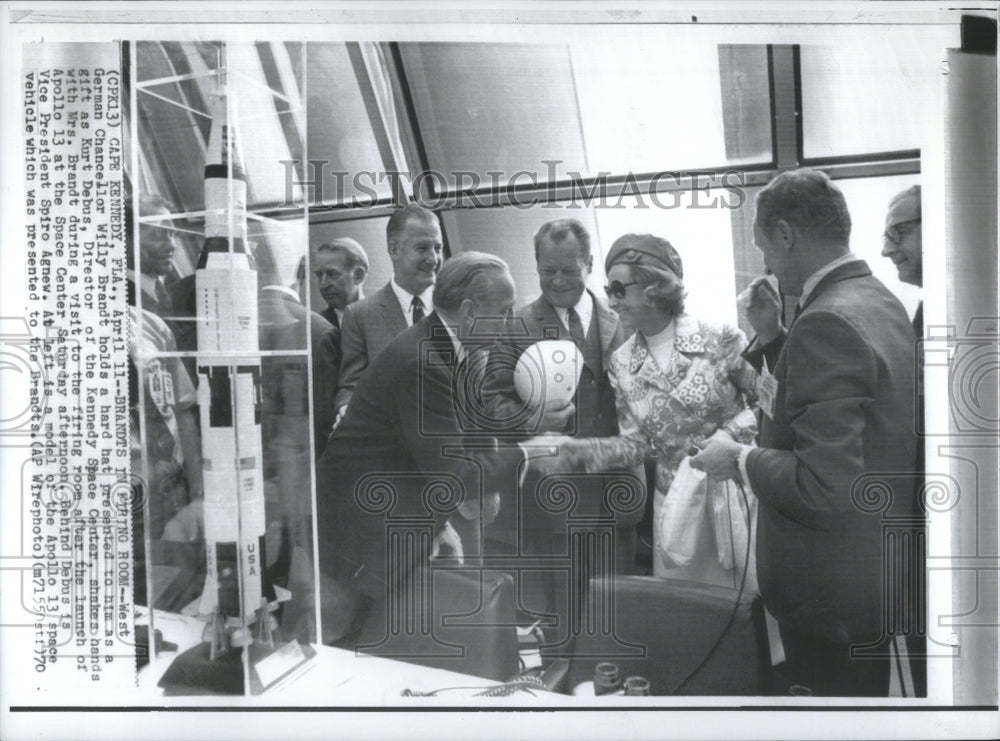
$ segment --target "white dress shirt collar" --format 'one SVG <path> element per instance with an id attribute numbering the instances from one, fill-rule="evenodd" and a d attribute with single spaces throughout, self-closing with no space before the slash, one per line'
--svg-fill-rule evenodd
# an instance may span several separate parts
<path id="1" fill-rule="evenodd" d="M 157 283 L 166 288 L 161 278 L 154 277 L 143 273 L 137 273 L 134 271 L 129 271 L 127 275 L 135 281 L 137 276 L 141 291 L 147 295 L 155 298 L 157 294 Z"/>
<path id="2" fill-rule="evenodd" d="M 393 291 L 399 303 L 408 326 L 412 326 L 413 322 L 412 317 L 412 303 L 414 295 L 399 286 L 393 277 L 390 282 Z M 433 283 L 419 295 L 424 308 L 425 317 L 433 311 L 432 299 L 433 293 Z"/>
<path id="3" fill-rule="evenodd" d="M 644 336 L 645 341 L 650 354 L 661 369 L 669 368 L 671 365 L 670 361 L 674 348 L 676 333 L 676 321 L 671 321 L 663 330 L 656 334 L 651 336 Z"/>
<path id="4" fill-rule="evenodd" d="M 456 365 L 461 362 L 464 358 L 465 351 L 463 346 L 455 331 L 455 327 L 444 321 L 444 326 L 451 340 L 456 352 Z"/>
<path id="5" fill-rule="evenodd" d="M 594 309 L 594 301 L 588 290 L 584 290 L 579 300 L 573 307 L 580 318 L 585 338 L 588 333 Z M 569 330 L 568 315 L 568 308 L 553 306 L 560 320 L 565 328 Z"/>
<path id="6" fill-rule="evenodd" d="M 826 275 L 845 264 L 860 259 L 854 252 L 849 252 L 837 258 L 824 266 L 811 275 L 805 282 L 798 303 L 799 308 L 804 306 L 807 300 L 818 284 Z"/>

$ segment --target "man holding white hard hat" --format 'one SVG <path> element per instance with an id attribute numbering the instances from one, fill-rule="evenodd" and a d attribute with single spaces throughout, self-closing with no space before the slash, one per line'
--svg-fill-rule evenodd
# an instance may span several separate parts
<path id="1" fill-rule="evenodd" d="M 533 238 L 541 296 L 517 312 L 506 345 L 494 353 L 485 391 L 494 424 L 517 436 L 550 432 L 585 437 L 602 437 L 618 435 L 615 395 L 605 370 L 611 355 L 625 340 L 624 329 L 616 314 L 585 285 L 592 268 L 590 236 L 583 225 L 575 219 L 560 219 L 544 223 Z M 569 555 L 568 518 L 608 516 L 604 501 L 605 487 L 622 476 L 574 476 L 565 480 L 575 488 L 576 503 L 568 508 L 553 505 L 543 478 L 528 476 L 521 491 L 521 501 L 504 507 L 491 533 L 495 548 L 524 557 L 557 558 Z M 552 654 L 565 650 L 571 613 L 580 609 L 583 594 L 571 593 L 569 573 L 555 568 L 522 572 L 522 606 L 529 610 L 556 614 L 560 624 L 545 637 Z M 552 340 L 575 343 L 582 367 L 569 369 L 580 377 L 569 404 L 565 406 L 566 388 L 553 388 L 563 379 L 565 367 L 539 368 L 538 375 L 545 379 L 541 395 L 525 401 L 515 388 L 514 377 L 518 359 L 530 370 L 543 356 L 547 362 L 564 358 L 557 344 L 552 351 L 531 347 L 539 342 Z M 616 522 L 615 572 L 622 573 L 632 570 L 635 552 L 635 522 Z M 588 572 L 582 581 L 597 574 Z"/>

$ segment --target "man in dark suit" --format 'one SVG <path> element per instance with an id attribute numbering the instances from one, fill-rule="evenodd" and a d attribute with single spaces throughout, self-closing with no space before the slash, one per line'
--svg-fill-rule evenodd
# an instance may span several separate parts
<path id="1" fill-rule="evenodd" d="M 714 477 L 742 479 L 759 498 L 757 564 L 762 597 L 778 622 L 786 656 L 785 675 L 793 683 L 807 686 L 815 695 L 884 696 L 888 693 L 889 665 L 885 651 L 864 649 L 884 644 L 883 605 L 898 604 L 898 596 L 883 580 L 883 513 L 909 514 L 914 498 L 915 437 L 911 425 L 914 385 L 912 330 L 902 305 L 871 272 L 866 263 L 849 252 L 850 218 L 843 195 L 822 172 L 804 169 L 779 174 L 758 196 L 754 240 L 785 293 L 800 296 L 796 315 L 773 370 L 774 399 L 760 398 L 763 417 L 759 449 L 713 438 L 691 462 Z"/>
<path id="2" fill-rule="evenodd" d="M 171 230 L 172 222 L 164 219 L 153 222 L 141 223 L 139 227 L 140 249 L 138 274 L 130 265 L 127 276 L 127 289 L 130 305 L 139 305 L 135 298 L 137 289 L 141 295 L 142 309 L 151 312 L 171 323 L 171 330 L 174 313 L 171 289 L 165 282 L 173 273 L 173 259 L 179 245 Z M 173 209 L 170 203 L 161 197 L 153 195 L 142 195 L 140 199 L 140 217 L 166 217 Z"/>
<path id="3" fill-rule="evenodd" d="M 389 283 L 376 293 L 348 306 L 342 321 L 340 385 L 336 399 L 338 416 L 342 415 L 360 379 L 374 360 L 397 335 L 433 311 L 432 295 L 435 277 L 441 266 L 443 245 L 440 227 L 436 215 L 417 204 L 409 204 L 392 215 L 387 226 L 388 252 L 393 264 L 393 276 Z"/>
<path id="4" fill-rule="evenodd" d="M 296 291 L 275 281 L 262 286 L 258 298 L 259 347 L 263 351 L 302 351 L 307 349 L 307 331 L 311 340 L 312 354 L 313 412 L 314 434 L 317 458 L 325 446 L 334 418 L 334 396 L 338 383 L 339 353 L 339 331 L 316 312 L 308 310 L 300 301 Z M 263 379 L 265 412 L 285 418 L 307 421 L 309 412 L 308 371 L 303 358 L 295 356 L 273 356 L 264 359 Z"/>
<path id="5" fill-rule="evenodd" d="M 505 347 L 495 351 L 486 390 L 495 426 L 501 428 L 508 424 L 514 435 L 559 432 L 585 438 L 615 436 L 618 432 L 615 398 L 606 370 L 610 356 L 625 340 L 623 325 L 602 299 L 585 288 L 592 266 L 590 237 L 583 225 L 575 219 L 560 219 L 543 224 L 534 237 L 536 264 L 542 296 L 518 311 Z M 523 558 L 558 559 L 570 556 L 569 518 L 611 516 L 604 505 L 605 488 L 619 476 L 574 477 L 578 504 L 569 512 L 552 512 L 539 501 L 538 478 L 526 480 L 519 506 L 503 508 L 493 533 L 498 551 L 516 554 Z M 585 360 L 571 410 L 550 410 L 543 415 L 531 415 L 513 387 L 513 370 L 520 355 L 529 346 L 543 339 L 566 339 L 575 341 Z M 574 587 L 567 572 L 557 569 L 522 570 L 522 606 L 529 611 L 558 615 L 559 625 L 546 637 L 555 652 L 564 647 L 571 621 L 581 617 L 583 593 L 579 586 L 605 571 L 605 566 L 590 568 L 580 564 L 583 572 Z M 634 565 L 636 541 L 635 526 L 643 512 L 639 507 L 634 521 L 616 520 L 613 572 L 629 573 Z"/>
<path id="6" fill-rule="evenodd" d="M 457 532 L 478 533 L 498 508 L 497 492 L 514 491 L 525 454 L 516 446 L 502 446 L 476 426 L 475 397 L 466 381 L 476 345 L 494 343 L 514 305 L 514 285 L 505 262 L 495 256 L 467 251 L 444 263 L 433 296 L 436 311 L 398 336 L 375 360 L 362 379 L 318 466 L 318 530 L 322 571 L 350 585 L 377 603 L 396 592 L 413 568 L 419 567 L 444 543 L 459 557 L 478 546 L 465 541 Z M 456 529 L 459 520 L 471 524 Z"/>
<path id="7" fill-rule="evenodd" d="M 914 185 L 897 194 L 891 199 L 885 220 L 885 230 L 882 236 L 882 255 L 892 261 L 897 268 L 899 281 L 922 288 L 922 256 L 921 185 Z M 926 635 L 915 629 L 907 636 L 906 644 L 912 672 L 916 697 L 926 696 Z M 917 390 L 914 425 L 916 429 L 923 430 L 924 400 L 922 368 L 922 357 L 915 356 L 917 370 Z M 924 336 L 923 308 L 922 301 L 918 304 L 912 323 L 916 340 L 922 340 Z M 923 438 L 917 445 L 917 459 L 915 471 L 919 479 L 923 480 L 925 468 Z M 915 552 L 912 566 L 917 573 L 923 573 L 926 567 L 924 553 Z M 924 610 L 925 594 L 920 593 L 913 606 L 916 610 Z M 915 628 L 925 623 L 915 617 L 912 624 Z M 924 513 L 919 509 L 914 513 L 921 520 Z"/>
<path id="8" fill-rule="evenodd" d="M 367 275 L 369 267 L 368 257 L 362 246 L 351 238 L 339 238 L 322 244 L 317 248 L 312 267 L 317 280 L 320 292 L 328 306 L 319 314 L 335 327 L 340 328 L 346 307 L 364 298 L 362 286 Z"/>

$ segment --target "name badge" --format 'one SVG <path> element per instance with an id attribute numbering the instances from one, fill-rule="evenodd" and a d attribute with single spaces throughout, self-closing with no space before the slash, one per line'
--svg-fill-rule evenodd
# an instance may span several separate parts
<path id="1" fill-rule="evenodd" d="M 778 390 L 778 382 L 768 369 L 766 360 L 765 359 L 757 386 L 759 407 L 767 417 L 773 421 Z"/>
<path id="2" fill-rule="evenodd" d="M 155 360 L 147 365 L 147 376 L 149 380 L 149 393 L 155 405 L 162 415 L 167 416 L 170 412 L 175 403 L 172 375 L 163 366 L 159 360 Z"/>

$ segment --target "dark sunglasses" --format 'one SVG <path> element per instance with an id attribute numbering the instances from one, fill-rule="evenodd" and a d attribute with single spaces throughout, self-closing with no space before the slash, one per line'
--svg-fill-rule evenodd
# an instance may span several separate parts
<path id="1" fill-rule="evenodd" d="M 921 219 L 915 219 L 902 222 L 889 227 L 882 236 L 883 241 L 889 241 L 894 244 L 899 245 L 903 239 L 912 229 L 912 225 L 921 223 Z M 908 227 L 902 230 L 901 227 Z"/>
<path id="2" fill-rule="evenodd" d="M 609 298 L 622 299 L 626 296 L 626 291 L 627 287 L 638 284 L 634 282 L 623 283 L 614 279 L 610 284 L 605 286 L 604 289 Z"/>

